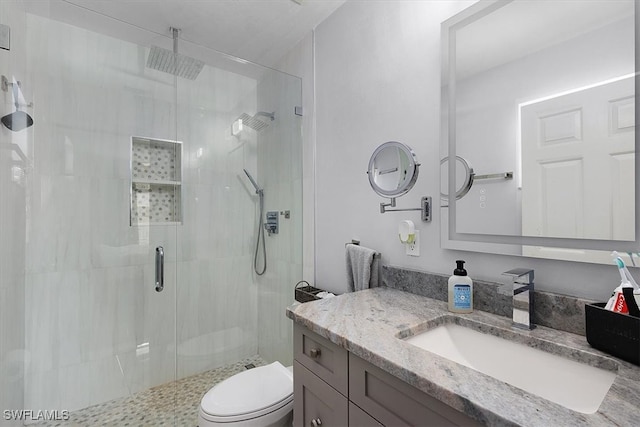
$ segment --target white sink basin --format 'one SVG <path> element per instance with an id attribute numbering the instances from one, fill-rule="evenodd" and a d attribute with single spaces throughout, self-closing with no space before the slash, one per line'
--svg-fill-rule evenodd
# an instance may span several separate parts
<path id="1" fill-rule="evenodd" d="M 525 345 L 487 334 L 452 323 L 438 326 L 417 335 L 405 339 L 406 342 L 473 369 L 509 384 L 578 412 L 589 414 L 596 412 L 616 377 L 616 372 L 587 365 Z"/>

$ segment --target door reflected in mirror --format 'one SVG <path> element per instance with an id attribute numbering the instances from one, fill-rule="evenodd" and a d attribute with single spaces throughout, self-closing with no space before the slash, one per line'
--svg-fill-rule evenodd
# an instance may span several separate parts
<path id="1" fill-rule="evenodd" d="M 632 75 L 568 93 L 522 104 L 520 108 L 520 118 L 522 161 L 522 206 L 532 207 L 522 210 L 522 235 L 535 236 L 619 240 L 635 240 L 635 133 L 634 82 Z"/>

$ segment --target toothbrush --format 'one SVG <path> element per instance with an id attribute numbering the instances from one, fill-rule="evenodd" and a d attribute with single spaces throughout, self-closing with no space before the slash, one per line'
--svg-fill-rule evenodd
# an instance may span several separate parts
<path id="1" fill-rule="evenodd" d="M 615 311 L 613 307 L 621 296 L 618 294 L 623 294 L 625 299 L 631 297 L 638 306 L 640 306 L 640 288 L 627 268 L 624 262 L 617 252 L 613 251 L 611 254 L 618 268 L 621 279 L 621 283 L 619 287 L 614 290 L 614 293 L 605 306 L 605 309 Z M 626 295 L 630 292 L 628 291 L 625 293 L 623 288 L 631 289 L 630 295 Z M 636 316 L 639 313 L 635 312 Z"/>
<path id="2" fill-rule="evenodd" d="M 622 282 L 628 282 L 632 285 L 634 289 L 639 290 L 640 290 L 640 287 L 636 282 L 625 265 L 623 260 L 619 257 L 618 256 L 615 260 L 618 267 Z"/>
<path id="3" fill-rule="evenodd" d="M 636 255 L 632 252 L 627 252 L 627 256 L 628 255 L 633 266 L 635 267 L 636 265 L 634 258 L 634 255 Z"/>

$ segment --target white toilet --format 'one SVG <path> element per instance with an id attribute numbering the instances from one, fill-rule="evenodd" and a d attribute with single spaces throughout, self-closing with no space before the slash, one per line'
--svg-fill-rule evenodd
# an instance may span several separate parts
<path id="1" fill-rule="evenodd" d="M 206 393 L 201 401 L 199 412 L 199 427 L 219 426 L 232 427 L 240 426 L 253 427 L 288 426 L 292 421 L 293 399 L 293 376 L 292 367 L 288 368 L 277 362 L 267 365 L 250 369 L 235 375 L 217 384 Z"/>

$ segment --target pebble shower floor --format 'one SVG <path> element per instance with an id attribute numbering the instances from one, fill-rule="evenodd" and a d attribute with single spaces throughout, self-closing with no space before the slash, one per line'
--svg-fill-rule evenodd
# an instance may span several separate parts
<path id="1" fill-rule="evenodd" d="M 61 421 L 38 423 L 37 427 L 86 427 L 101 426 L 118 427 L 122 426 L 141 427 L 171 426 L 188 427 L 197 427 L 198 411 L 201 398 L 212 386 L 229 377 L 246 369 L 245 365 L 253 364 L 258 367 L 267 363 L 258 355 L 241 361 L 173 382 L 154 387 L 125 398 L 118 399 L 70 413 L 69 421 Z"/>

